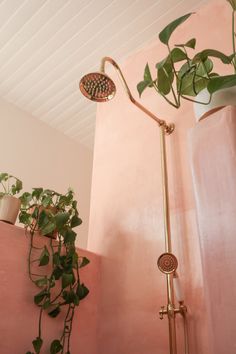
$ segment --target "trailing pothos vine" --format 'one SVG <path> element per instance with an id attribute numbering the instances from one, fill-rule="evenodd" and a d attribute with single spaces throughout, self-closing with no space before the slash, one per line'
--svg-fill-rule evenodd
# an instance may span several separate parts
<path id="1" fill-rule="evenodd" d="M 236 86 L 236 75 L 235 26 L 236 0 L 225 0 L 231 5 L 232 13 L 231 28 L 232 48 L 233 52 L 227 55 L 218 50 L 212 49 L 205 49 L 195 53 L 196 39 L 192 38 L 180 44 L 175 44 L 172 49 L 170 45 L 170 40 L 173 32 L 193 14 L 191 13 L 187 14 L 176 19 L 166 26 L 159 34 L 160 41 L 166 46 L 167 52 L 167 56 L 156 64 L 155 76 L 153 79 L 148 63 L 145 67 L 143 80 L 138 83 L 137 87 L 140 97 L 146 88 L 152 88 L 160 95 L 171 105 L 178 109 L 181 105 L 182 99 L 207 105 L 210 101 L 213 94 L 219 90 Z M 219 59 L 222 63 L 232 67 L 234 73 L 230 75 L 223 75 L 213 71 L 215 59 Z M 198 102 L 195 97 L 206 88 L 210 95 L 209 102 Z M 195 54 L 191 56 L 191 50 Z"/>
<path id="2" fill-rule="evenodd" d="M 77 202 L 74 198 L 73 191 L 69 189 L 67 193 L 63 195 L 52 190 L 45 190 L 42 188 L 34 188 L 32 193 L 25 192 L 20 198 L 22 203 L 21 211 L 19 217 L 20 222 L 23 223 L 29 236 L 28 273 L 30 279 L 38 289 L 34 297 L 34 302 L 37 306 L 39 311 L 38 318 L 38 325 L 36 337 L 32 340 L 32 349 L 35 351 L 30 350 L 25 354 L 40 354 L 42 349 L 46 351 L 43 335 L 43 327 L 44 313 L 53 318 L 62 318 L 62 331 L 57 338 L 52 338 L 48 351 L 51 354 L 61 353 L 62 354 L 71 354 L 70 343 L 73 321 L 75 310 L 79 305 L 81 300 L 85 298 L 89 292 L 88 288 L 80 281 L 79 269 L 87 265 L 90 261 L 85 257 L 79 257 L 75 246 L 75 242 L 77 235 L 73 229 L 82 223 L 77 210 Z M 51 238 L 45 238 L 44 245 L 39 247 L 37 241 L 42 236 L 48 236 Z"/>

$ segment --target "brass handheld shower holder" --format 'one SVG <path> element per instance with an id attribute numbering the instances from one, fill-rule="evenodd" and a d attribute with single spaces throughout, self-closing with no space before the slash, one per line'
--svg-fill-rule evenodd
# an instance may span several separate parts
<path id="1" fill-rule="evenodd" d="M 185 354 L 188 354 L 188 341 L 186 316 L 187 308 L 181 300 L 178 308 L 175 307 L 174 300 L 174 296 L 173 277 L 178 265 L 178 262 L 176 258 L 171 252 L 170 216 L 169 207 L 168 179 L 167 168 L 166 150 L 165 135 L 169 135 L 174 131 L 175 127 L 173 123 L 167 124 L 165 120 L 159 118 L 138 102 L 133 97 L 121 70 L 116 62 L 111 57 L 104 57 L 101 61 L 100 72 L 96 72 L 85 75 L 80 81 L 80 89 L 84 96 L 93 101 L 100 102 L 105 102 L 112 99 L 117 91 L 114 83 L 111 79 L 105 72 L 105 65 L 107 61 L 116 69 L 126 92 L 131 102 L 151 118 L 159 125 L 160 129 L 161 156 L 162 176 L 163 201 L 164 221 L 165 247 L 165 253 L 160 256 L 158 260 L 159 269 L 166 274 L 167 286 L 167 307 L 162 306 L 159 312 L 161 320 L 165 314 L 168 316 L 169 330 L 169 334 L 170 354 L 177 354 L 176 333 L 175 315 L 179 313 L 183 316 L 184 320 L 185 346 Z"/>

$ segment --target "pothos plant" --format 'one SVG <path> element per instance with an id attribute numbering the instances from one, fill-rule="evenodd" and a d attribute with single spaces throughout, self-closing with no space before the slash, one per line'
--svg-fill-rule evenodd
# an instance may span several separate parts
<path id="1" fill-rule="evenodd" d="M 0 173 L 0 184 L 1 188 L 0 197 L 1 198 L 5 195 L 11 195 L 13 196 L 19 193 L 22 189 L 22 181 L 15 177 L 16 176 L 11 175 L 8 173 Z"/>
<path id="2" fill-rule="evenodd" d="M 71 354 L 70 347 L 70 341 L 73 321 L 75 310 L 83 299 L 88 295 L 89 291 L 87 287 L 80 281 L 79 269 L 87 265 L 90 261 L 85 257 L 80 257 L 76 251 L 75 242 L 77 235 L 73 229 L 83 223 L 77 211 L 77 202 L 74 198 L 74 193 L 70 188 L 65 196 L 52 190 L 45 190 L 42 188 L 34 188 L 32 193 L 25 192 L 20 198 L 22 203 L 19 219 L 24 225 L 30 237 L 30 243 L 28 259 L 28 271 L 29 277 L 32 282 L 38 289 L 34 297 L 34 303 L 39 309 L 38 332 L 35 338 L 32 342 L 33 351 L 29 351 L 25 354 L 39 354 L 44 347 L 43 332 L 43 313 L 46 312 L 51 318 L 63 317 L 61 335 L 56 338 L 52 338 L 49 350 L 50 354 L 62 353 Z M 57 240 L 51 238 L 45 240 L 45 244 L 41 247 L 36 246 L 35 238 L 36 230 L 39 230 L 41 235 L 51 235 L 53 231 L 57 233 Z"/>
<path id="3" fill-rule="evenodd" d="M 159 39 L 167 47 L 167 56 L 156 64 L 156 77 L 153 79 L 148 63 L 144 71 L 144 79 L 136 86 L 140 96 L 147 87 L 153 88 L 170 104 L 176 108 L 179 108 L 183 99 L 204 104 L 209 104 L 212 94 L 221 89 L 236 86 L 236 62 L 235 39 L 235 22 L 236 0 L 225 0 L 231 4 L 232 12 L 232 28 L 231 32 L 232 44 L 232 53 L 227 55 L 218 50 L 212 49 L 206 49 L 199 52 L 195 53 L 196 39 L 192 38 L 181 44 L 170 45 L 170 39 L 173 32 L 193 14 L 191 13 L 184 15 L 167 25 L 159 34 Z M 230 75 L 221 75 L 213 70 L 215 59 L 219 59 L 223 64 L 232 66 L 234 74 Z M 210 95 L 209 102 L 199 102 L 194 99 L 202 89 L 207 89 Z"/>

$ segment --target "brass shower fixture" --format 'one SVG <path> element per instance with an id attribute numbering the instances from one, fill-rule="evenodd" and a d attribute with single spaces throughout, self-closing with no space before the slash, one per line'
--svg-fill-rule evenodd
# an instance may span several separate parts
<path id="1" fill-rule="evenodd" d="M 93 101 L 100 102 L 105 102 L 112 99 L 114 96 L 116 92 L 116 87 L 113 81 L 104 73 L 94 72 L 96 73 L 90 73 L 86 75 L 81 79 L 80 84 L 80 89 L 83 94 L 88 98 Z"/>
<path id="2" fill-rule="evenodd" d="M 158 259 L 157 264 L 160 271 L 165 274 L 171 274 L 175 272 L 177 270 L 178 264 L 177 258 L 171 253 L 166 252 L 161 255 L 160 256 Z"/>
<path id="3" fill-rule="evenodd" d="M 179 301 L 179 306 L 175 307 L 175 301 L 173 279 L 176 275 L 176 271 L 178 264 L 177 258 L 172 254 L 170 222 L 169 203 L 168 182 L 166 149 L 165 136 L 173 132 L 175 127 L 173 123 L 168 123 L 164 120 L 159 118 L 138 102 L 133 97 L 121 70 L 116 62 L 111 57 L 104 57 L 101 62 L 100 72 L 95 72 L 88 74 L 81 78 L 79 86 L 82 93 L 85 97 L 93 101 L 100 102 L 105 102 L 110 100 L 115 96 L 116 90 L 116 86 L 109 76 L 105 72 L 105 63 L 108 62 L 116 69 L 126 92 L 131 102 L 156 122 L 160 128 L 161 161 L 162 173 L 163 206 L 164 220 L 165 252 L 158 259 L 158 268 L 166 275 L 167 287 L 167 306 L 162 306 L 159 312 L 159 315 L 161 319 L 167 314 L 169 327 L 169 354 L 177 354 L 176 331 L 175 317 L 178 313 L 182 315 L 184 322 L 185 348 L 185 354 L 188 354 L 188 340 L 186 315 L 187 309 L 183 301 Z"/>
<path id="4" fill-rule="evenodd" d="M 157 122 L 160 126 L 164 126 L 166 134 L 171 134 L 174 130 L 174 124 L 172 123 L 168 124 L 163 120 L 157 117 L 153 113 L 148 110 L 137 101 L 133 97 L 125 79 L 121 70 L 116 62 L 112 58 L 108 57 L 104 57 L 101 62 L 100 72 L 89 73 L 81 78 L 79 86 L 82 93 L 85 97 L 93 101 L 100 102 L 105 102 L 111 100 L 114 96 L 116 92 L 116 87 L 113 81 L 109 76 L 105 74 L 105 63 L 108 62 L 114 66 L 117 71 L 126 91 L 127 94 L 132 103 Z"/>

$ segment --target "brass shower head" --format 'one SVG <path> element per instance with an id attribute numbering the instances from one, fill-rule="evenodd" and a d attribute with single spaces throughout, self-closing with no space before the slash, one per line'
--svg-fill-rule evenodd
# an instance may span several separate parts
<path id="1" fill-rule="evenodd" d="M 171 274 L 175 272 L 178 266 L 178 262 L 176 256 L 171 253 L 166 252 L 168 253 L 163 253 L 158 259 L 157 264 L 160 271 L 165 274 Z"/>
<path id="2" fill-rule="evenodd" d="M 95 73 L 90 73 L 82 77 L 82 78 L 79 85 L 82 93 L 85 97 L 93 101 L 98 102 L 105 102 L 112 99 L 114 96 L 116 92 L 116 87 L 114 83 L 105 73 L 101 72 L 93 72 Z"/>

